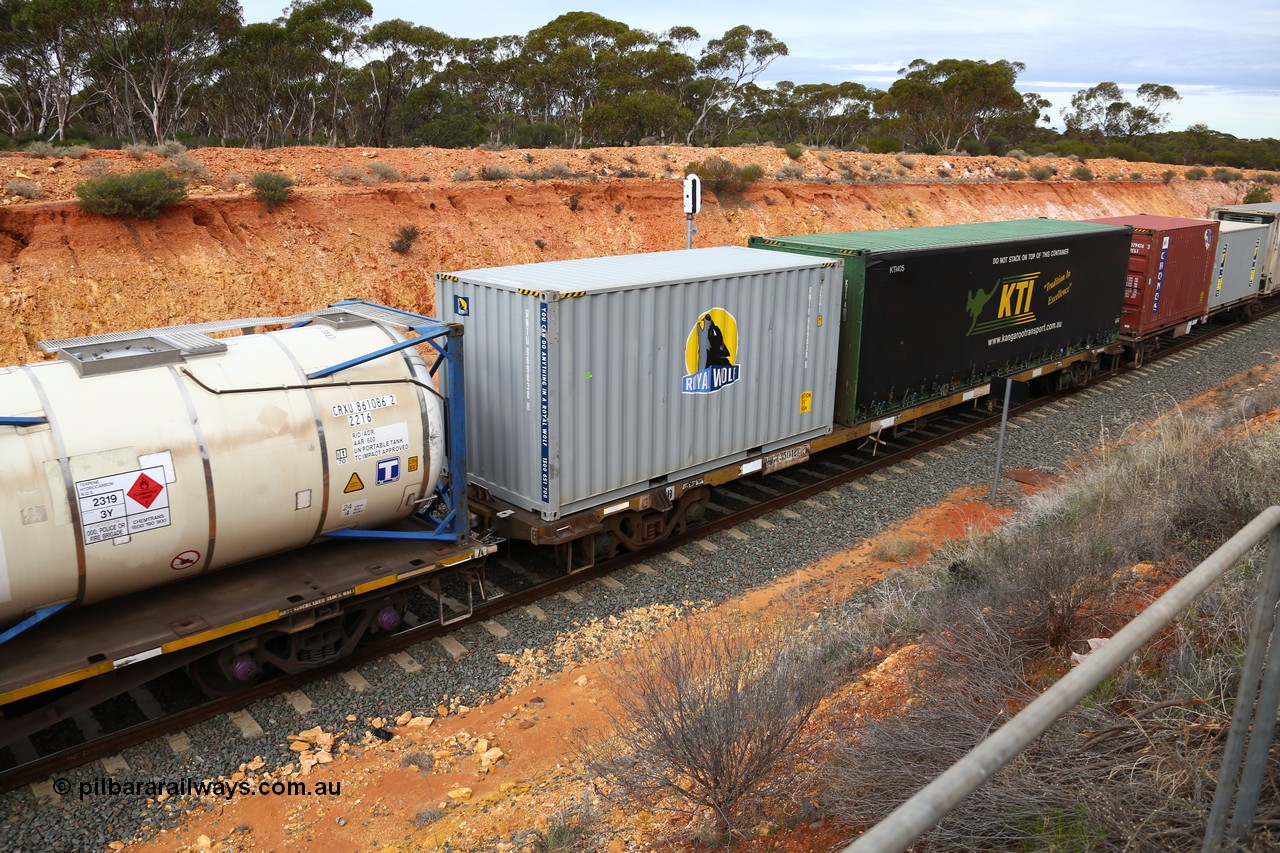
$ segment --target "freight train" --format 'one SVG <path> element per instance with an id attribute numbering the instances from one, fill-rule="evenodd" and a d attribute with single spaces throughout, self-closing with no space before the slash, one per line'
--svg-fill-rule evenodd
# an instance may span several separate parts
<path id="1" fill-rule="evenodd" d="M 660 540 L 702 521 L 716 485 L 801 463 L 822 450 L 855 441 L 872 443 L 943 410 L 985 399 L 997 379 L 1041 381 L 1061 390 L 1084 385 L 1126 352 L 1140 360 L 1163 334 L 1179 334 L 1216 312 L 1239 311 L 1274 290 L 1275 215 L 1230 229 L 1214 220 L 1125 217 L 1093 222 L 1030 220 L 868 232 L 752 238 L 747 245 L 438 273 L 435 319 L 355 300 L 290 317 L 261 317 L 44 343 L 57 360 L 0 370 L 0 629 L 0 745 L 182 666 L 207 693 L 229 693 L 270 673 L 302 671 L 338 659 L 372 636 L 400 628 L 409 589 L 453 577 L 484 598 L 484 561 L 504 538 L 553 547 L 567 572 Z"/>

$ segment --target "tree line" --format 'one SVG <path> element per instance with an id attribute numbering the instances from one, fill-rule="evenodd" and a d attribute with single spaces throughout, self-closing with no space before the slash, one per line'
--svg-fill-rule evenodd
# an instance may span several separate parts
<path id="1" fill-rule="evenodd" d="M 244 23 L 238 0 L 0 0 L 0 130 L 12 144 L 35 139 L 114 144 L 145 141 L 263 147 L 297 145 L 572 147 L 668 143 L 726 145 L 798 142 L 811 147 L 1000 153 L 1012 149 L 1145 159 L 1273 168 L 1280 160 L 1280 142 L 1242 141 L 1197 125 L 1184 133 L 1162 134 L 1176 90 L 1163 84 L 1142 84 L 1131 99 L 1113 82 L 1079 91 L 1062 117 L 1066 132 L 1053 131 L 1048 100 L 1015 88 L 1022 62 L 916 59 L 883 91 L 852 82 L 760 86 L 756 80 L 789 48 L 769 31 L 740 24 L 711 39 L 685 25 L 654 34 L 591 12 L 570 12 L 525 34 L 462 39 L 399 18 L 374 24 L 369 0 L 295 0 L 271 23 Z"/>

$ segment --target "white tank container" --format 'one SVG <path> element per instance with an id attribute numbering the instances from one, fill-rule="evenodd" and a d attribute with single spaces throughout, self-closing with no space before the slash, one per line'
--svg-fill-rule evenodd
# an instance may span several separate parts
<path id="1" fill-rule="evenodd" d="M 113 335 L 108 342 L 60 350 L 61 360 L 0 369 L 0 417 L 43 417 L 46 424 L 0 427 L 0 625 L 50 604 L 103 600 L 304 545 L 337 528 L 381 526 L 411 514 L 419 500 L 434 492 L 444 461 L 442 407 L 424 363 L 412 348 L 313 381 L 307 374 L 374 352 L 402 339 L 395 329 L 340 313 L 309 326 L 217 340 L 182 330 L 157 330 L 129 341 Z"/>

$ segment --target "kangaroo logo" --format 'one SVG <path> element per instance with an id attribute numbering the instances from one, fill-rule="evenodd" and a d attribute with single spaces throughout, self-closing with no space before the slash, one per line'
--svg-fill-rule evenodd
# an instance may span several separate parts
<path id="1" fill-rule="evenodd" d="M 991 291 L 983 291 L 980 287 L 975 295 L 971 290 L 967 295 L 967 309 L 971 316 L 971 325 L 967 334 L 972 334 L 976 326 L 983 309 L 987 303 L 994 295 L 998 287 L 998 284 L 992 286 Z"/>
<path id="2" fill-rule="evenodd" d="M 707 394 L 714 393 L 738 381 L 742 370 L 737 362 L 738 332 L 736 319 L 723 308 L 713 308 L 700 313 L 687 339 L 684 356 L 686 372 L 683 377 L 681 391 L 685 394 Z"/>

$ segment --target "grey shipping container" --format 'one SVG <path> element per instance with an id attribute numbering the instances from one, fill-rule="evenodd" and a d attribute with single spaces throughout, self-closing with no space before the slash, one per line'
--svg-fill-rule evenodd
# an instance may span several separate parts
<path id="1" fill-rule="evenodd" d="M 1268 225 L 1241 222 L 1221 221 L 1210 282 L 1208 304 L 1210 313 L 1258 297 L 1261 277 L 1261 264 L 1265 257 L 1263 253 L 1268 236 Z"/>
<path id="2" fill-rule="evenodd" d="M 495 497 L 551 520 L 831 431 L 842 273 L 841 262 L 723 247 L 542 263 L 437 274 L 436 313 L 465 327 L 468 478 Z"/>
<path id="3" fill-rule="evenodd" d="M 1209 212 L 1210 217 L 1219 220 L 1251 223 L 1265 225 L 1269 228 L 1268 235 L 1262 246 L 1260 259 L 1261 279 L 1261 294 L 1268 295 L 1280 289 L 1280 202 L 1265 202 L 1263 203 L 1231 205 L 1212 208 Z"/>

